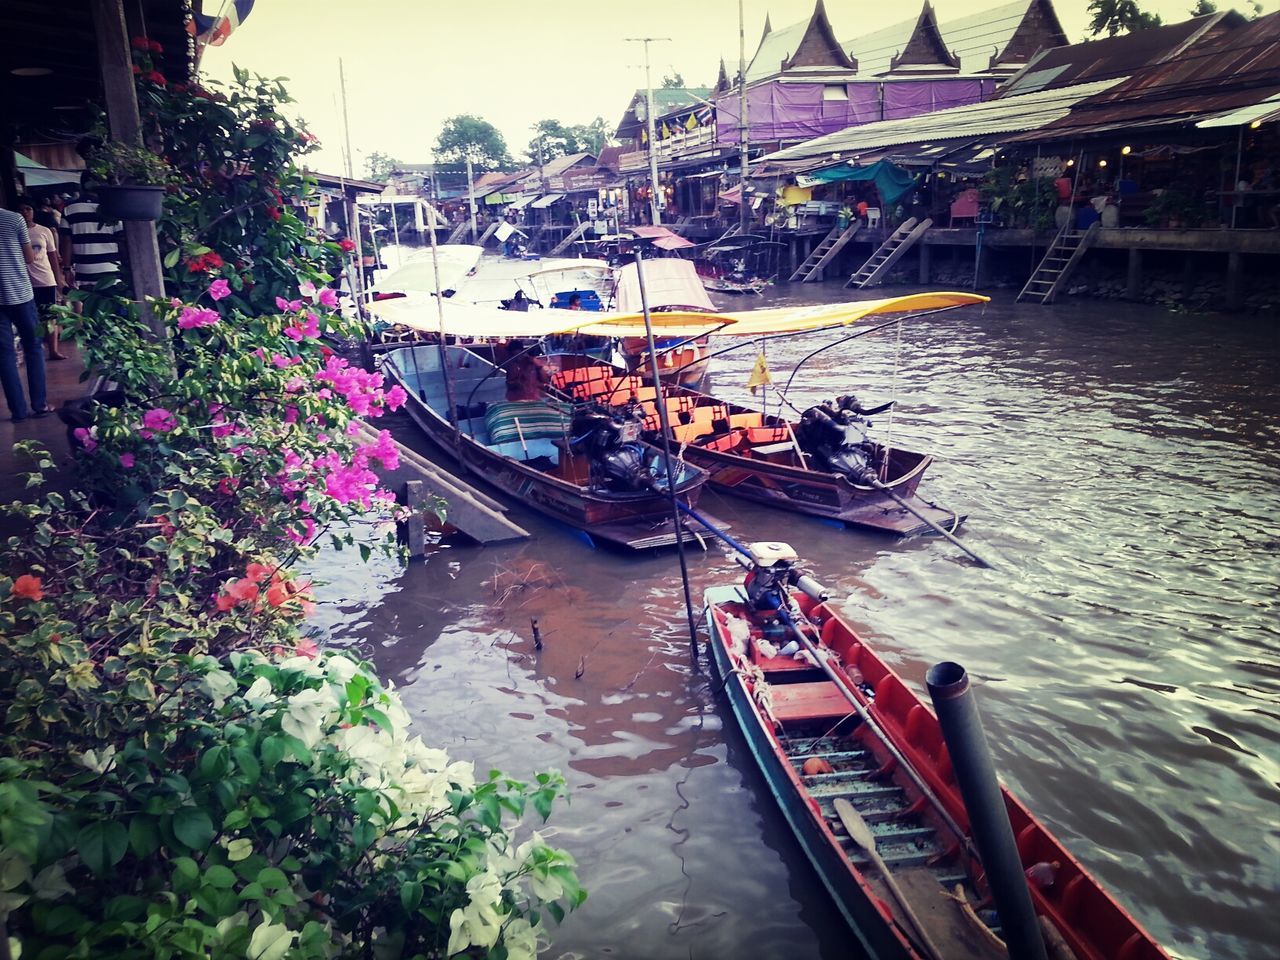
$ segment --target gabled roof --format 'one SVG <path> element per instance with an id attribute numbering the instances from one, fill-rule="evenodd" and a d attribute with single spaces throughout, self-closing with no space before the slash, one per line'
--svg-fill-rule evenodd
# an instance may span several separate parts
<path id="1" fill-rule="evenodd" d="M 716 83 L 712 89 L 712 95 L 727 93 L 731 88 L 731 84 L 727 72 L 725 60 L 721 57 L 719 66 L 719 70 Z"/>
<path id="2" fill-rule="evenodd" d="M 1060 25 L 1051 0 L 1014 0 L 965 17 L 939 22 L 937 28 L 942 47 L 959 58 L 961 73 L 970 74 L 1018 67 L 1039 49 L 1067 44 L 1067 39 Z M 916 37 L 924 15 L 913 20 L 905 20 L 874 32 L 857 36 L 843 43 L 858 62 L 860 76 L 872 76 L 890 73 L 895 58 L 904 53 Z"/>
<path id="3" fill-rule="evenodd" d="M 543 175 L 548 177 L 561 175 L 566 171 L 587 161 L 586 165 L 595 166 L 596 157 L 592 154 L 585 151 L 573 154 L 564 155 L 546 161 L 543 166 Z"/>
<path id="4" fill-rule="evenodd" d="M 943 41 L 931 3 L 925 0 L 911 35 L 902 51 L 890 60 L 890 73 L 915 73 L 930 74 L 959 72 L 961 64 L 959 58 L 947 48 Z"/>
<path id="5" fill-rule="evenodd" d="M 1168 62 L 1199 40 L 1230 30 L 1245 21 L 1239 15 L 1229 11 L 1190 19 L 1182 22 L 1042 51 L 1018 73 L 1003 84 L 997 95 L 1001 97 L 1017 96 L 1028 92 L 1112 77 L 1127 76 L 1151 65 Z"/>
<path id="6" fill-rule="evenodd" d="M 849 73 L 857 70 L 857 64 L 846 52 L 835 36 L 822 0 L 817 0 L 814 11 L 809 18 L 777 31 L 767 29 L 759 47 L 747 67 L 746 76 L 748 84 L 785 72 L 808 71 L 838 71 Z"/>

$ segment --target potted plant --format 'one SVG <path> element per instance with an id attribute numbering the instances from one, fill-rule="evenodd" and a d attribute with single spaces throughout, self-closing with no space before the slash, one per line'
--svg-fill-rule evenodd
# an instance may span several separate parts
<path id="1" fill-rule="evenodd" d="M 144 146 L 116 141 L 108 141 L 95 148 L 89 158 L 88 169 L 97 186 L 100 215 L 109 219 L 154 221 L 160 218 L 166 182 L 170 173 L 170 165 Z"/>

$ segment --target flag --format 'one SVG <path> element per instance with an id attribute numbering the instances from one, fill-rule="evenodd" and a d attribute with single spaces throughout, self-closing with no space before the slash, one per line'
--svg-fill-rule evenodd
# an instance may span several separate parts
<path id="1" fill-rule="evenodd" d="M 691 113 L 685 122 L 684 126 L 687 131 L 692 131 L 697 129 L 699 125 L 697 117 L 695 113 Z"/>
<path id="2" fill-rule="evenodd" d="M 188 31 L 195 35 L 199 46 L 211 45 L 215 46 L 222 45 L 230 34 L 249 16 L 254 4 L 254 0 L 219 0 L 222 9 L 218 16 L 210 16 L 200 12 L 194 12 L 188 26 Z"/>
<path id="3" fill-rule="evenodd" d="M 673 135 L 665 120 L 662 125 L 660 137 L 662 140 L 668 139 Z"/>
<path id="4" fill-rule="evenodd" d="M 767 385 L 772 384 L 772 379 L 763 350 L 758 355 L 747 384 L 753 395 L 757 393 L 757 388 Z"/>

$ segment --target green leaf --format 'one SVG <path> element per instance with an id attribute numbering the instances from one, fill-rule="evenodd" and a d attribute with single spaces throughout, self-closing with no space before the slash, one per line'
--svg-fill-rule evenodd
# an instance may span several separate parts
<path id="1" fill-rule="evenodd" d="M 164 258 L 163 262 L 165 269 L 171 269 L 177 264 L 181 256 L 181 248 L 175 248 L 168 253 Z"/>
<path id="2" fill-rule="evenodd" d="M 259 872 L 256 881 L 264 888 L 270 890 L 275 890 L 282 889 L 288 886 L 288 881 L 286 876 L 279 868 L 273 867 L 267 867 Z"/>
<path id="3" fill-rule="evenodd" d="M 199 765 L 201 774 L 210 780 L 217 780 L 225 776 L 229 768 L 229 750 L 226 745 L 222 744 L 205 751 L 201 756 Z"/>
<path id="4" fill-rule="evenodd" d="M 96 821 L 81 829 L 76 836 L 76 851 L 92 872 L 100 876 L 104 875 L 124 857 L 129 845 L 129 833 L 123 825 L 114 821 Z"/>
<path id="5" fill-rule="evenodd" d="M 403 884 L 400 889 L 400 899 L 405 911 L 411 913 L 415 911 L 423 899 L 423 887 L 420 882 L 410 881 Z"/>
<path id="6" fill-rule="evenodd" d="M 285 752 L 285 745 L 281 737 L 269 736 L 262 741 L 259 749 L 263 765 L 268 769 L 275 767 L 283 757 Z"/>
<path id="7" fill-rule="evenodd" d="M 206 869 L 204 875 L 204 882 L 210 886 L 219 889 L 230 889 L 236 884 L 236 877 L 232 870 L 224 866 L 215 864 Z"/>
<path id="8" fill-rule="evenodd" d="M 159 848 L 161 841 L 159 830 L 155 818 L 145 814 L 137 814 L 131 819 L 128 830 L 129 843 L 135 855 L 141 858 L 147 858 Z"/>
<path id="9" fill-rule="evenodd" d="M 172 826 L 175 837 L 193 851 L 203 851 L 213 839 L 215 832 L 210 816 L 204 810 L 191 806 L 184 806 L 174 813 Z"/>
<path id="10" fill-rule="evenodd" d="M 248 785 L 253 785 L 259 780 L 261 773 L 261 766 L 251 750 L 245 747 L 238 747 L 232 751 L 232 757 L 236 766 Z"/>
<path id="11" fill-rule="evenodd" d="M 194 881 L 199 875 L 199 867 L 192 858 L 183 856 L 177 858 L 173 861 L 174 873 L 175 877 L 181 879 L 188 881 Z"/>

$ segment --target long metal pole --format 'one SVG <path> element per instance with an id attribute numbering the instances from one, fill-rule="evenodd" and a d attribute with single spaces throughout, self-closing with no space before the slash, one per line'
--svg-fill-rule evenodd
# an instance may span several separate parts
<path id="1" fill-rule="evenodd" d="M 689 630 L 691 659 L 696 668 L 698 660 L 697 629 L 691 594 L 683 537 L 684 529 L 680 503 L 677 495 L 670 442 L 670 425 L 664 396 L 662 390 L 643 268 L 643 254 L 638 247 L 635 255 L 636 259 L 637 277 L 648 344 L 650 368 L 656 394 L 656 403 L 661 429 L 660 434 L 678 553 Z"/>
<path id="2" fill-rule="evenodd" d="M 342 99 L 343 118 L 346 155 L 346 174 L 349 179 L 354 179 L 353 164 L 353 158 L 350 135 L 349 119 L 344 67 L 342 58 L 340 56 L 339 61 L 340 84 Z"/>
<path id="3" fill-rule="evenodd" d="M 1231 186 L 1233 202 L 1232 203 L 1231 228 L 1235 230 L 1237 223 L 1237 214 L 1241 200 L 1239 188 L 1242 162 L 1243 138 L 1244 125 L 1240 124 L 1238 132 L 1237 155 L 1235 169 L 1235 179 Z"/>
<path id="4" fill-rule="evenodd" d="M 629 42 L 641 42 L 644 46 L 646 94 L 646 104 L 650 182 L 651 190 L 650 203 L 651 223 L 658 226 L 661 222 L 661 207 L 659 203 L 659 189 L 655 113 L 649 54 L 649 43 L 670 38 L 644 37 L 642 38 L 627 38 Z"/>
<path id="5" fill-rule="evenodd" d="M 740 50 L 739 73 L 739 108 L 740 168 L 741 172 L 739 206 L 740 233 L 746 236 L 749 216 L 748 202 L 746 192 L 748 173 L 748 126 L 746 85 L 745 30 L 743 7 L 743 0 L 739 0 L 739 30 Z"/>
<path id="6" fill-rule="evenodd" d="M 477 209 L 474 191 L 473 165 L 469 152 L 466 157 L 466 167 L 468 186 L 470 218 L 470 231 L 472 244 L 476 244 L 478 235 L 477 222 Z"/>
<path id="7" fill-rule="evenodd" d="M 456 405 L 452 379 L 448 367 L 448 358 L 446 342 L 446 325 L 443 307 L 443 296 L 438 257 L 438 242 L 436 234 L 436 222 L 442 219 L 433 206 L 426 204 L 435 286 L 435 297 L 437 306 L 439 341 L 438 348 L 442 375 L 448 407 L 448 420 L 454 427 L 455 453 L 456 458 L 463 469 L 467 469 L 467 465 L 462 455 L 460 436 L 460 426 Z"/>

